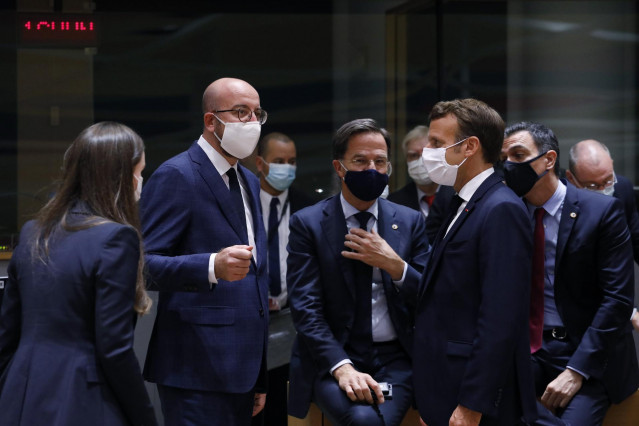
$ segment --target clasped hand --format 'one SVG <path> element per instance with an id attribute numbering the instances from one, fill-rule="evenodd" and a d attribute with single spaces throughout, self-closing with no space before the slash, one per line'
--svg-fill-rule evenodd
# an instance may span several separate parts
<path id="1" fill-rule="evenodd" d="M 215 275 L 218 279 L 222 279 L 228 281 L 236 281 L 245 278 L 248 273 L 252 256 L 252 246 L 240 245 L 236 245 L 225 248 L 218 253 L 217 254 L 214 261 Z"/>
<path id="2" fill-rule="evenodd" d="M 379 268 L 388 272 L 392 279 L 397 281 L 401 279 L 404 269 L 404 262 L 378 233 L 374 229 L 369 232 L 359 228 L 351 228 L 350 232 L 345 237 L 345 241 L 344 245 L 354 251 L 342 251 L 343 256 L 349 259 L 359 260 L 371 266 Z"/>

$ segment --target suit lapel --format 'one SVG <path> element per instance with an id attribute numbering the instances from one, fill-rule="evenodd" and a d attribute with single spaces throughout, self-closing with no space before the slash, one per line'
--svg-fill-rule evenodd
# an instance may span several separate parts
<path id="1" fill-rule="evenodd" d="M 215 167 L 200 146 L 195 142 L 188 151 L 195 168 L 206 184 L 218 204 L 220 210 L 230 224 L 240 240 L 243 233 L 243 228 L 239 218 L 228 206 L 232 205 L 232 201 L 229 189 Z"/>
<path id="2" fill-rule="evenodd" d="M 379 235 L 383 238 L 396 253 L 399 253 L 400 239 L 401 232 L 406 230 L 401 230 L 396 223 L 396 209 L 388 202 L 380 198 L 378 201 L 378 217 L 377 226 Z M 392 280 L 388 273 L 380 269 L 384 286 L 386 293 L 391 288 Z"/>
<path id="3" fill-rule="evenodd" d="M 580 212 L 577 195 L 577 189 L 567 184 L 566 187 L 566 195 L 563 204 L 561 218 L 558 231 L 556 253 L 555 272 L 559 266 L 568 241 L 576 220 Z"/>
<path id="4" fill-rule="evenodd" d="M 338 266 L 342 273 L 348 290 L 355 299 L 355 279 L 353 267 L 353 262 L 345 258 L 341 253 L 346 247 L 344 246 L 345 236 L 348 232 L 343 210 L 342 208 L 339 194 L 328 200 L 324 208 L 322 221 L 322 225 L 328 244 L 328 249 L 332 251 L 332 255 L 337 261 Z"/>
<path id="5" fill-rule="evenodd" d="M 436 240 L 436 245 L 429 262 L 426 279 L 426 284 L 422 290 L 425 291 L 431 280 L 447 244 L 453 239 L 455 235 L 475 209 L 478 203 L 485 194 L 496 184 L 501 184 L 501 178 L 494 173 L 484 180 L 475 192 L 451 227 L 448 233 L 444 237 L 445 230 L 440 230 L 440 234 Z"/>

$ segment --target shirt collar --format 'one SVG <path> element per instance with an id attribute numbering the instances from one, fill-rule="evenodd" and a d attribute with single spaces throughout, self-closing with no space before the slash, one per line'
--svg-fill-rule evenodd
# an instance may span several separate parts
<path id="1" fill-rule="evenodd" d="M 202 134 L 197 142 L 200 147 L 201 147 L 216 169 L 221 176 L 225 175 L 230 168 L 234 168 L 237 173 L 238 169 L 237 165 L 238 162 L 233 166 L 230 165 L 226 159 L 205 140 Z"/>
<path id="2" fill-rule="evenodd" d="M 564 201 L 566 194 L 566 185 L 560 180 L 558 180 L 558 184 L 556 189 L 552 196 L 542 205 L 546 213 L 554 217 L 557 213 L 561 207 Z M 534 211 L 537 207 L 527 202 L 528 209 L 532 217 Z"/>
<path id="3" fill-rule="evenodd" d="M 467 203 L 472 197 L 481 184 L 492 174 L 494 173 L 494 169 L 495 168 L 491 167 L 478 174 L 474 177 L 461 188 L 458 195 Z"/>
<path id="4" fill-rule="evenodd" d="M 343 193 L 340 193 L 340 199 L 343 211 L 346 219 L 360 212 L 360 211 L 347 202 L 343 196 Z M 366 211 L 370 212 L 375 218 L 377 221 L 378 215 L 378 199 L 376 199 L 374 203 Z"/>
<path id="5" fill-rule="evenodd" d="M 280 206 L 282 206 L 286 200 L 288 196 L 288 189 L 287 189 L 280 194 L 276 196 L 274 196 L 270 194 L 262 189 L 260 189 L 260 198 L 264 205 L 264 203 L 266 203 L 270 205 L 271 199 L 274 198 L 278 198 L 280 202 Z"/>

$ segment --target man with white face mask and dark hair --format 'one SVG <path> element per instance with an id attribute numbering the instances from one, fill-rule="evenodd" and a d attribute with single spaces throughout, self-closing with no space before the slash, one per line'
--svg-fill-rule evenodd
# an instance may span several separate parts
<path id="1" fill-rule="evenodd" d="M 494 173 L 493 164 L 498 161 L 503 140 L 504 123 L 498 113 L 483 102 L 472 98 L 437 103 L 431 111 L 428 144 L 422 155 L 424 165 L 433 181 L 441 185 L 452 185 L 457 192 L 445 221 L 433 243 L 428 265 L 418 291 L 413 358 L 413 376 L 417 406 L 423 421 L 429 425 L 504 425 L 513 425 L 534 421 L 535 409 L 528 341 L 528 315 L 532 241 L 532 231 L 523 202 L 504 183 L 502 178 Z"/>
<path id="2" fill-rule="evenodd" d="M 404 138 L 402 146 L 407 163 L 407 170 L 411 181 L 400 189 L 387 196 L 390 201 L 412 208 L 421 212 L 426 220 L 426 231 L 430 241 L 433 241 L 444 218 L 450 202 L 455 191 L 451 186 L 440 186 L 430 178 L 421 160 L 422 152 L 427 144 L 428 126 L 419 125 L 408 132 Z"/>
<path id="3" fill-rule="evenodd" d="M 341 193 L 302 210 L 291 216 L 287 276 L 290 307 L 297 334 L 291 359 L 289 403 L 288 408 L 291 415 L 304 419 L 313 400 L 333 424 L 357 426 L 399 425 L 413 400 L 410 362 L 413 309 L 401 289 L 416 287 L 424 268 L 428 247 L 422 215 L 416 211 L 380 198 L 391 171 L 389 157 L 391 136 L 372 119 L 359 119 L 343 124 L 333 138 L 333 167 L 341 182 Z M 385 398 L 379 382 L 387 382 L 392 388 L 392 398 Z"/>
<path id="4" fill-rule="evenodd" d="M 622 201 L 628 226 L 631 236 L 634 260 L 639 265 L 639 215 L 636 204 L 633 185 L 628 179 L 614 172 L 613 161 L 607 146 L 597 140 L 584 140 L 572 146 L 569 152 L 569 168 L 566 172 L 566 179 L 579 188 L 583 188 L 613 196 Z M 632 315 L 632 323 L 635 329 L 639 331 L 639 314 L 635 308 Z"/>
<path id="5" fill-rule="evenodd" d="M 258 92 L 247 82 L 231 78 L 223 78 L 210 83 L 203 95 L 203 133 L 188 150 L 165 162 L 155 171 L 145 186 L 141 201 L 141 213 L 149 288 L 159 290 L 158 311 L 144 369 L 144 376 L 149 381 L 157 383 L 166 425 L 250 425 L 252 417 L 264 407 L 266 395 L 266 351 L 268 339 L 268 278 L 266 266 L 266 237 L 259 204 L 259 180 L 238 162 L 254 151 L 268 114 L 261 107 Z"/>

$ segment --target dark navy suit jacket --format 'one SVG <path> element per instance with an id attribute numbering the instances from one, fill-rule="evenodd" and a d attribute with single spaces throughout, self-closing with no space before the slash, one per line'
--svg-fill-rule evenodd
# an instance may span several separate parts
<path id="1" fill-rule="evenodd" d="M 558 234 L 554 287 L 557 308 L 575 350 L 568 364 L 578 370 L 603 381 L 612 402 L 616 404 L 639 388 L 639 376 L 631 326 L 629 319 L 632 311 L 634 292 L 634 269 L 630 236 L 626 223 L 624 211 L 616 198 L 577 189 L 568 183 Z"/>
<path id="2" fill-rule="evenodd" d="M 266 273 L 266 238 L 259 205 L 259 180 L 243 166 L 237 166 L 249 193 L 258 261 L 252 262 L 248 275 L 240 281 L 230 282 L 220 280 L 210 288 L 208 277 L 210 255 L 226 247 L 243 243 L 238 233 L 240 222 L 232 212 L 230 191 L 204 151 L 196 142 L 189 149 L 164 163 L 155 171 L 144 188 L 141 203 L 143 232 L 150 287 L 160 289 L 158 311 L 150 343 L 144 371 L 147 380 L 164 385 L 188 389 L 233 393 L 244 393 L 255 389 L 264 392 L 266 371 L 266 349 L 268 338 L 268 277 Z"/>
<path id="3" fill-rule="evenodd" d="M 613 196 L 622 201 L 631 237 L 634 258 L 635 262 L 639 264 L 639 215 L 636 204 L 633 184 L 628 179 L 621 175 L 617 175 L 617 182 Z"/>
<path id="4" fill-rule="evenodd" d="M 417 405 L 422 418 L 429 425 L 447 425 L 451 414 L 458 404 L 479 412 L 497 424 L 515 424 L 523 413 L 529 421 L 536 416 L 528 335 L 528 320 L 531 272 L 532 226 L 523 202 L 503 182 L 500 176 L 492 173 L 479 187 L 453 225 L 445 239 L 436 238 L 420 291 L 421 295 L 416 320 L 413 359 L 414 381 Z"/>
<path id="5" fill-rule="evenodd" d="M 7 425 L 153 425 L 157 422 L 142 379 L 139 365 L 133 349 L 135 284 L 140 251 L 138 234 L 133 228 L 111 222 L 74 232 L 60 231 L 51 244 L 47 265 L 32 256 L 34 222 L 28 222 L 23 228 L 18 246 L 11 260 L 0 321 L 0 424 Z M 82 219 L 86 216 L 70 213 L 70 223 Z"/>
<path id="6" fill-rule="evenodd" d="M 430 241 L 433 242 L 438 231 L 447 214 L 451 199 L 455 193 L 454 189 L 450 186 L 440 186 L 437 192 L 426 219 L 426 233 Z M 417 198 L 417 186 L 413 180 L 400 189 L 392 193 L 388 196 L 388 200 L 411 208 L 421 212 L 421 208 Z"/>
<path id="7" fill-rule="evenodd" d="M 290 187 L 288 196 L 289 198 L 290 208 L 291 214 L 292 214 L 305 207 L 307 207 L 315 203 L 317 200 L 296 188 L 294 187 Z"/>
<path id="8" fill-rule="evenodd" d="M 350 356 L 345 349 L 355 318 L 356 307 L 353 262 L 342 256 L 347 228 L 339 194 L 300 211 L 291 217 L 290 228 L 287 282 L 292 316 L 298 334 L 294 345 L 290 370 L 289 413 L 300 418 L 305 417 L 311 400 L 313 384 L 318 375 L 327 374 L 334 365 Z M 424 267 L 429 244 L 424 229 L 424 220 L 421 213 L 379 198 L 378 223 L 378 233 L 408 265 L 404 285 L 416 286 Z M 413 319 L 412 310 L 403 294 L 398 291 L 387 273 L 382 271 L 384 285 L 390 316 L 401 343 L 410 355 Z"/>

